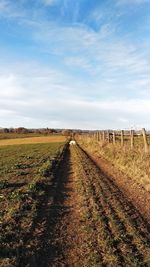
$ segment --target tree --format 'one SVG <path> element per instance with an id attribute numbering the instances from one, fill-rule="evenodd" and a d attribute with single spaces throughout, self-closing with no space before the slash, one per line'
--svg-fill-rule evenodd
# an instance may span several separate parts
<path id="1" fill-rule="evenodd" d="M 27 129 L 23 127 L 18 127 L 20 128 L 16 128 L 15 131 L 16 133 L 20 134 L 24 134 L 28 133 L 28 129 Z"/>
<path id="2" fill-rule="evenodd" d="M 65 136 L 72 137 L 73 135 L 73 131 L 69 129 L 64 129 L 66 130 L 62 130 L 62 134 Z"/>

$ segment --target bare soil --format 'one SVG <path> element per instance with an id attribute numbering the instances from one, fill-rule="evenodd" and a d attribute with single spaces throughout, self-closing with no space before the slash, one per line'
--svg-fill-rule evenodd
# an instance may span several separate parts
<path id="1" fill-rule="evenodd" d="M 116 184 L 124 194 L 135 206 L 146 219 L 150 222 L 150 192 L 147 191 L 142 185 L 137 183 L 133 183 L 132 179 L 129 177 L 124 173 L 116 168 L 116 166 L 107 160 L 99 156 L 94 155 L 89 152 L 90 151 L 85 150 L 86 152 L 89 156 L 96 164 L 100 169 L 102 173 L 103 173 L 115 182 Z"/>
<path id="2" fill-rule="evenodd" d="M 104 173 L 90 157 L 81 149 L 77 146 L 76 150 L 78 163 L 81 167 L 80 173 L 84 190 L 84 194 L 86 197 L 86 205 L 85 205 L 87 221 L 86 222 L 90 228 L 87 234 L 91 233 L 91 251 L 92 259 L 90 256 L 88 266 L 150 266 L 150 226 L 148 223 L 135 207 L 131 201 L 127 198 L 109 176 Z"/>
<path id="3" fill-rule="evenodd" d="M 81 251 L 81 247 L 84 242 L 84 236 L 82 235 L 81 228 L 83 223 L 81 219 L 80 212 L 80 197 L 77 191 L 77 187 L 75 179 L 75 175 L 73 171 L 73 167 L 72 158 L 70 155 L 71 151 L 68 151 L 66 157 L 55 176 L 52 184 L 47 187 L 47 193 L 39 210 L 38 218 L 36 222 L 35 228 L 33 231 L 32 236 L 28 237 L 26 244 L 26 247 L 28 247 L 28 251 L 24 254 L 20 260 L 19 266 L 37 267 L 72 266 L 82 266 Z"/>
<path id="4" fill-rule="evenodd" d="M 27 240 L 27 245 L 29 240 L 28 252 L 22 257 L 19 267 L 27 266 L 28 267 L 56 267 L 63 266 L 78 267 L 82 266 L 89 267 L 101 267 L 110 266 L 117 267 L 148 267 L 150 263 L 150 242 L 149 225 L 134 206 L 116 185 L 109 176 L 104 173 L 92 159 L 79 147 L 75 146 L 68 151 L 65 158 L 55 176 L 52 184 L 49 186 L 41 207 L 39 207 L 39 213 L 35 228 L 32 235 Z"/>

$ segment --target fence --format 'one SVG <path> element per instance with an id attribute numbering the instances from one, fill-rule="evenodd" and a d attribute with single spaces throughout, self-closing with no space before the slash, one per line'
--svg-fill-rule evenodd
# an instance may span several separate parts
<path id="1" fill-rule="evenodd" d="M 150 141 L 150 134 L 146 133 L 146 132 L 145 128 L 142 128 L 140 132 L 137 132 L 133 130 L 129 131 L 123 131 L 125 130 L 117 131 L 95 131 L 91 132 L 91 131 L 85 134 L 85 133 L 81 135 L 78 135 L 79 139 L 82 135 L 82 138 L 86 138 L 100 142 L 104 142 L 111 143 L 114 145 L 118 144 L 119 142 L 122 147 L 123 147 L 127 144 L 129 145 L 130 143 L 130 148 L 133 149 L 134 149 L 137 144 L 143 147 L 146 153 L 149 152 L 148 138 Z"/>

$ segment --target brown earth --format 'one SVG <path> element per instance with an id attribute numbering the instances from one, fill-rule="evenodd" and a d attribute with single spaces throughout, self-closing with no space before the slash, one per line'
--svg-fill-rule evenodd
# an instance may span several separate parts
<path id="1" fill-rule="evenodd" d="M 72 157 L 70 157 L 70 150 L 65 161 L 58 175 L 59 184 L 55 198 L 51 208 L 55 209 L 53 216 L 54 223 L 51 228 L 51 245 L 48 250 L 48 260 L 47 258 L 48 265 L 44 264 L 38 266 L 82 266 L 81 259 L 80 259 L 82 254 L 80 249 L 84 240 L 84 238 L 80 231 L 82 224 L 80 213 L 80 197 L 77 191 L 75 179 L 75 175 L 73 169 Z"/>
<path id="2" fill-rule="evenodd" d="M 89 151 L 85 149 L 86 152 L 89 156 L 96 164 L 105 175 L 106 175 L 116 183 L 116 184 L 124 194 L 134 205 L 146 219 L 150 222 L 150 196 L 149 192 L 145 190 L 145 188 L 138 184 L 134 183 L 133 182 L 126 174 L 119 170 L 118 170 L 116 166 L 107 160 L 102 158 L 102 157 L 94 155 Z"/>
<path id="3" fill-rule="evenodd" d="M 36 223 L 32 233 L 27 239 L 26 243 L 27 251 L 20 260 L 19 267 L 59 267 L 63 266 L 78 267 L 83 266 L 87 267 L 112 266 L 116 267 L 123 266 L 135 267 L 139 266 L 148 267 L 150 248 L 148 238 L 148 225 L 128 200 L 121 192 L 117 186 L 111 181 L 113 171 L 109 177 L 103 173 L 103 168 L 98 168 L 92 160 L 78 147 L 69 150 L 61 166 L 55 175 L 52 184 L 49 185 L 38 214 Z M 79 190 L 79 182 L 81 182 L 80 186 L 82 190 Z M 98 161 L 94 159 L 98 166 Z M 117 177 L 120 176 L 116 173 Z"/>
<path id="4" fill-rule="evenodd" d="M 81 228 L 83 223 L 81 219 L 80 212 L 81 196 L 78 194 L 75 175 L 73 171 L 72 162 L 72 158 L 70 155 L 70 150 L 66 156 L 66 157 L 54 179 L 54 182 L 47 189 L 47 193 L 41 207 L 35 227 L 31 236 L 27 238 L 26 246 L 28 249 L 25 256 L 24 254 L 20 259 L 19 266 L 38 267 L 42 267 L 77 266 L 75 267 L 82 266 L 82 258 L 81 260 L 83 254 L 81 250 L 82 245 L 84 242 L 84 236 L 82 233 Z"/>

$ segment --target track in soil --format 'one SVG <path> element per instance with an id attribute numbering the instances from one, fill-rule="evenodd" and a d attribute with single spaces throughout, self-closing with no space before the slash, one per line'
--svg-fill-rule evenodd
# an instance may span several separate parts
<path id="1" fill-rule="evenodd" d="M 82 184 L 85 197 L 86 207 L 86 211 L 90 230 L 93 235 L 91 235 L 93 244 L 96 244 L 93 247 L 93 261 L 92 266 L 150 266 L 150 237 L 149 226 L 132 204 L 132 203 L 127 200 L 118 188 L 109 177 L 104 174 L 80 147 L 76 147 L 76 152 L 78 165 L 80 169 L 80 174 L 82 178 Z"/>
<path id="2" fill-rule="evenodd" d="M 74 179 L 72 158 L 70 155 L 70 151 L 69 148 L 66 152 L 64 159 L 61 163 L 56 173 L 55 173 L 53 181 L 51 185 L 47 187 L 45 198 L 39 210 L 38 218 L 36 224 L 34 231 L 29 239 L 30 243 L 34 243 L 29 248 L 26 254 L 21 258 L 20 263 L 18 267 L 38 267 L 81 266 L 80 261 L 80 247 L 84 241 L 82 237 L 82 233 L 78 232 L 81 226 L 82 222 L 80 221 L 79 206 L 79 197 L 77 193 L 75 179 Z M 33 242 L 30 242 L 32 238 Z"/>
<path id="3" fill-rule="evenodd" d="M 105 176 L 95 164 L 79 146 L 75 146 L 68 150 L 67 154 L 55 178 L 51 189 L 49 190 L 46 201 L 43 205 L 38 224 L 43 229 L 38 242 L 39 246 L 34 253 L 34 257 L 30 258 L 27 266 L 43 267 L 62 266 L 78 267 L 81 266 L 89 267 L 112 266 L 116 267 L 123 266 L 127 267 L 138 266 L 150 266 L 150 237 L 148 225 L 139 213 L 134 207 L 124 196 L 118 188 L 109 177 Z"/>

